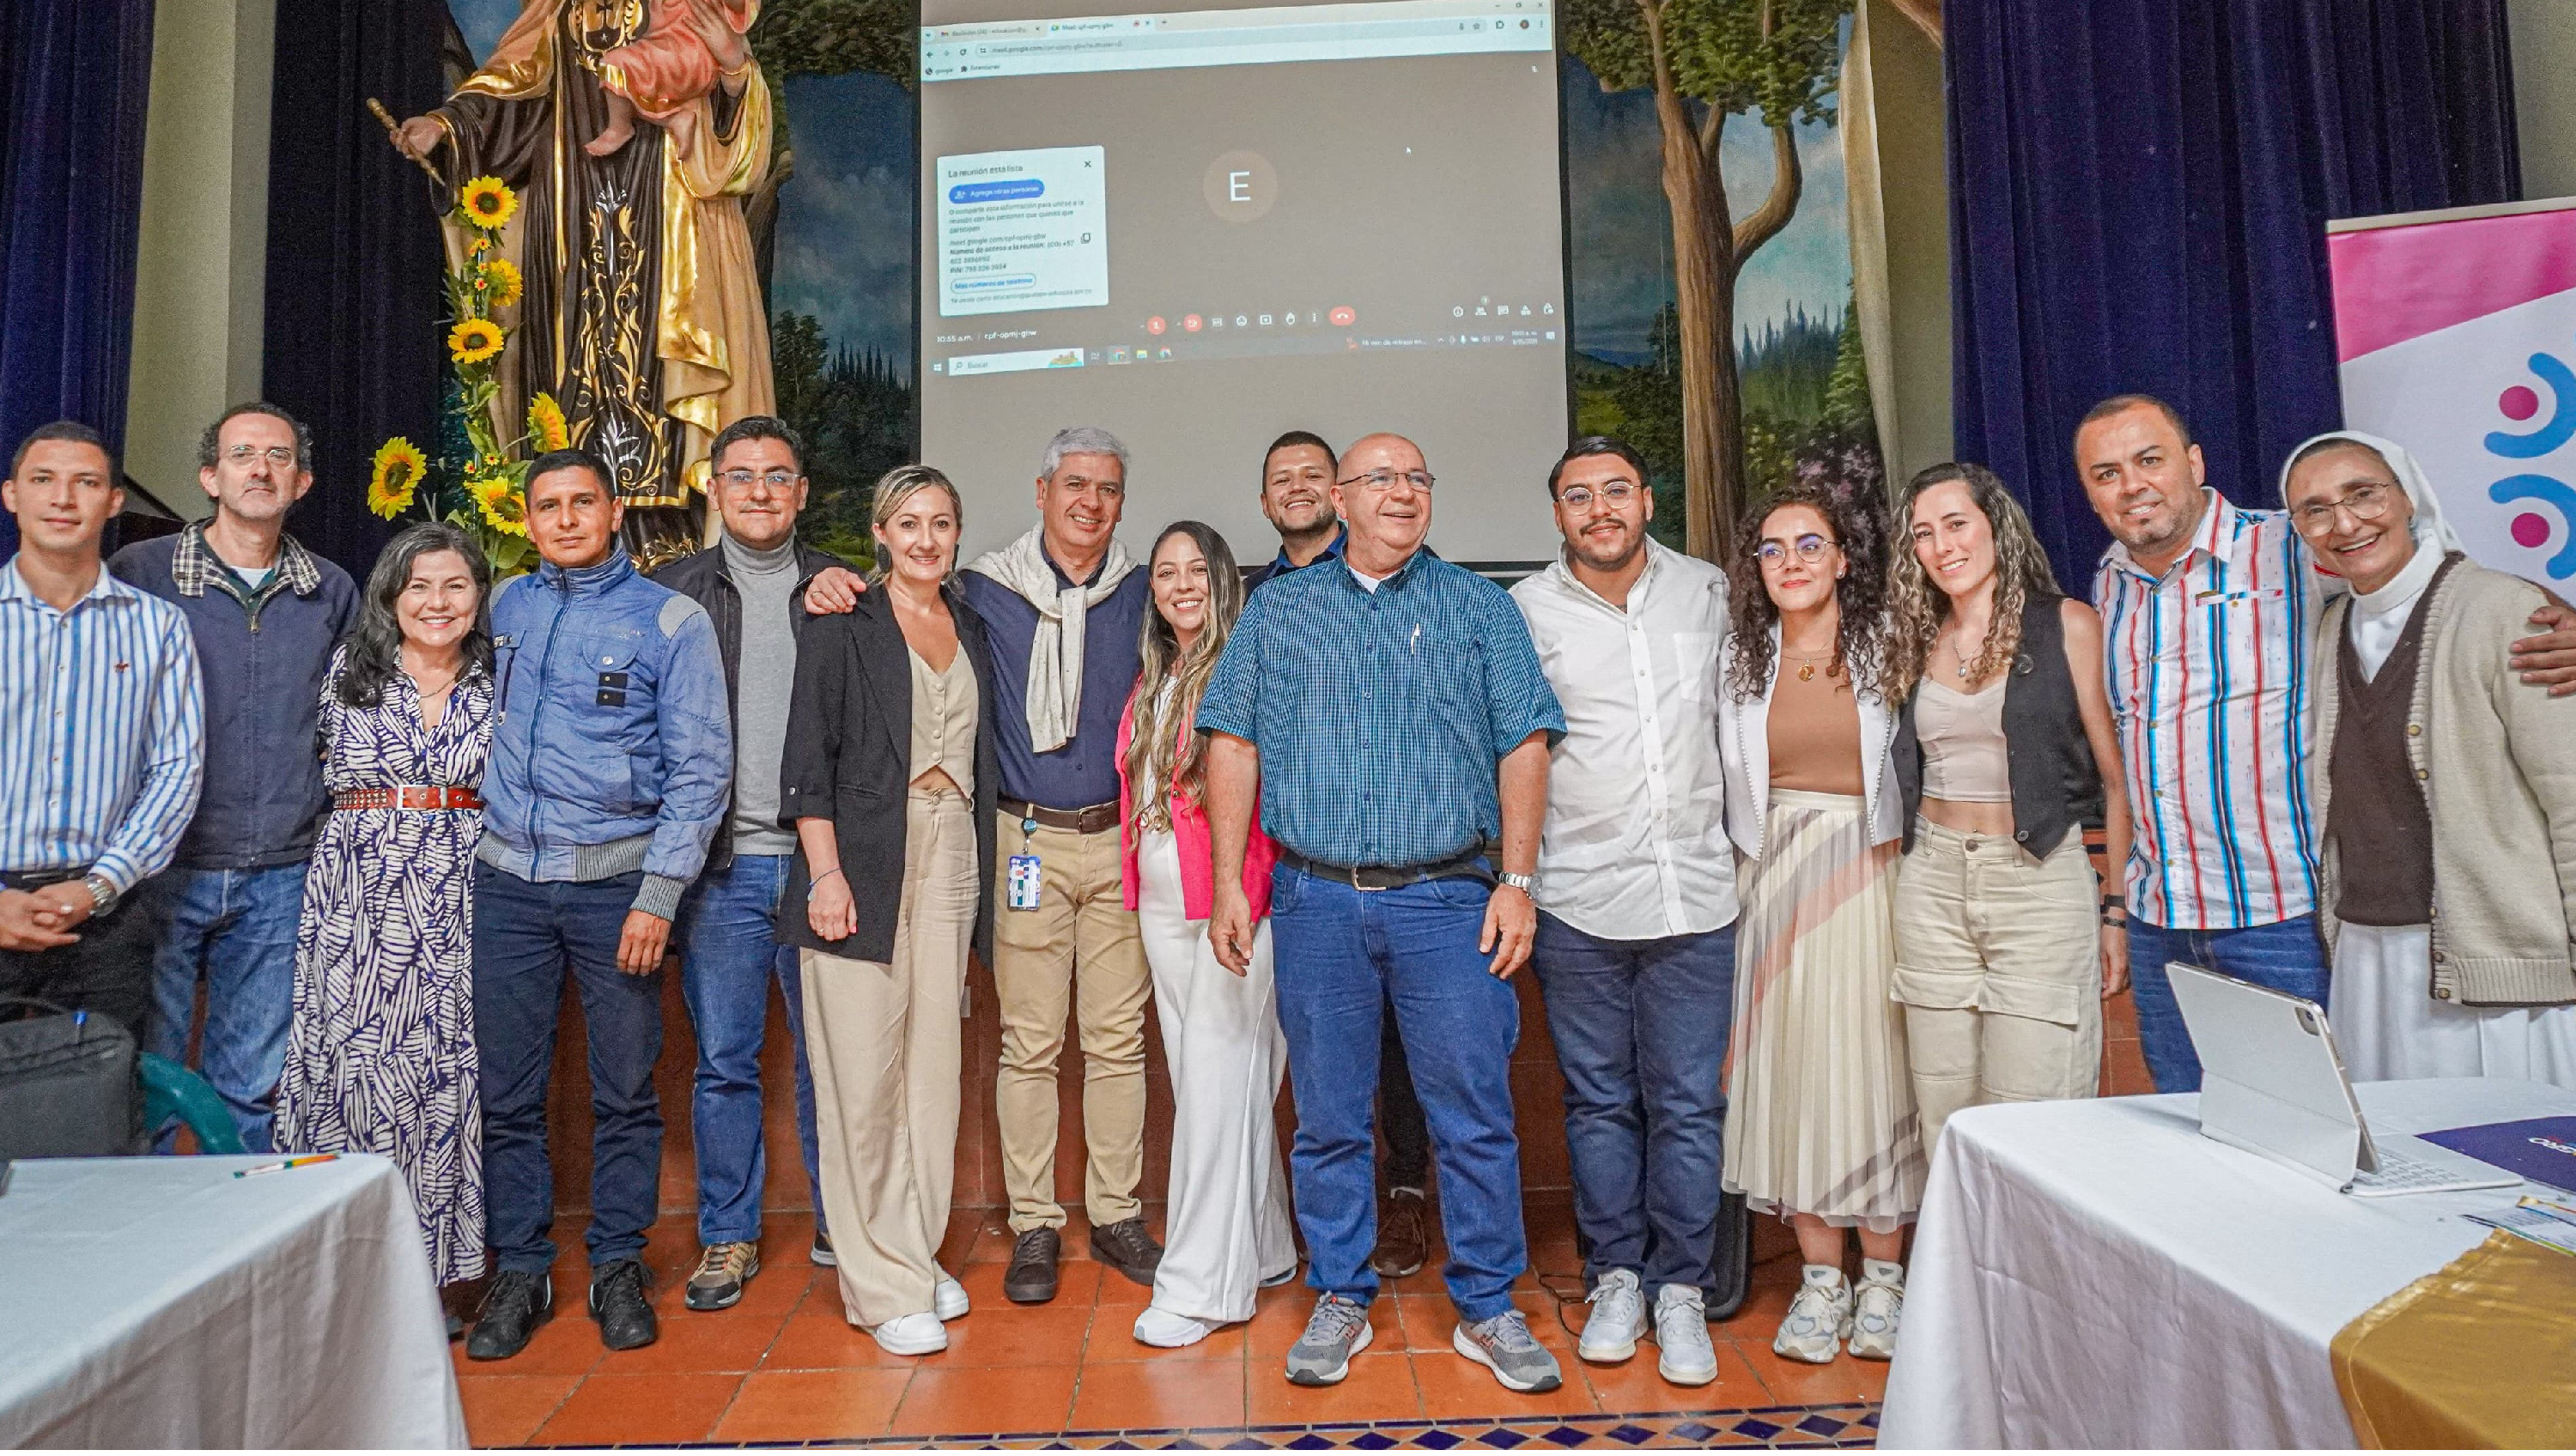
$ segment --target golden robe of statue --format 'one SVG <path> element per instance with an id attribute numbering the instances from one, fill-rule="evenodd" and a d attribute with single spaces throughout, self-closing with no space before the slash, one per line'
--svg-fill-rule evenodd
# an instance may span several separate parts
<path id="1" fill-rule="evenodd" d="M 513 330 L 494 415 L 497 436 L 515 438 L 532 394 L 550 392 L 564 408 L 573 441 L 609 461 L 628 507 L 628 545 L 648 568 L 697 547 L 700 516 L 690 497 L 706 488 L 706 450 L 713 434 L 738 417 L 775 411 L 768 328 L 742 200 L 764 181 L 773 147 L 769 93 L 740 33 L 757 11 L 756 0 L 529 0 L 486 62 L 436 111 L 402 124 L 396 144 L 431 163 L 446 212 L 456 188 L 476 176 L 495 175 L 518 191 L 523 203 L 504 233 L 504 249 L 525 275 L 524 297 L 501 320 Z M 584 150 L 611 122 L 608 54 L 647 37 L 657 8 L 690 19 L 720 68 L 716 83 L 695 98 L 682 98 L 603 157 Z M 449 228 L 451 265 L 462 260 L 463 233 Z"/>

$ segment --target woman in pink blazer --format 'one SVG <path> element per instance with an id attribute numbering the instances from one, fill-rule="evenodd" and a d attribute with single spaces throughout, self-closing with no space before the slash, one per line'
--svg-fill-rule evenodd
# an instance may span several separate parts
<path id="1" fill-rule="evenodd" d="M 1192 728 L 1197 703 L 1245 598 L 1239 572 L 1224 539 L 1205 524 L 1186 520 L 1165 528 L 1148 562 L 1153 604 L 1142 629 L 1142 672 L 1122 720 L 1118 741 L 1126 904 L 1135 911 L 1151 972 L 1175 1107 L 1165 1248 L 1149 1305 L 1134 1322 L 1137 1341 L 1166 1349 L 1195 1344 L 1219 1325 L 1251 1319 L 1259 1287 L 1293 1278 L 1297 1267 L 1273 1114 L 1287 1054 L 1275 1007 L 1268 905 L 1274 846 L 1255 824 L 1243 876 L 1258 930 L 1250 969 L 1238 975 L 1219 962 L 1206 935 L 1213 897 L 1211 832 L 1203 807 L 1202 741 Z"/>

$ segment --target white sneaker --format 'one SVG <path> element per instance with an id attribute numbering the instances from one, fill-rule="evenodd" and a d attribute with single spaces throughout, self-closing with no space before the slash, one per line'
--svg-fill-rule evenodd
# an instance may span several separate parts
<path id="1" fill-rule="evenodd" d="M 1848 1349 L 1854 1357 L 1875 1360 L 1891 1360 L 1895 1351 L 1903 1300 L 1904 1269 L 1901 1263 L 1863 1259 L 1863 1279 L 1858 1288 L 1849 1328 Z"/>
<path id="2" fill-rule="evenodd" d="M 1151 1347 L 1172 1349 L 1188 1347 L 1204 1340 L 1212 1331 L 1212 1325 L 1195 1318 L 1177 1314 L 1149 1304 L 1134 1321 L 1133 1336 L 1138 1342 Z"/>
<path id="3" fill-rule="evenodd" d="M 1578 1354 L 1586 1363 L 1615 1364 L 1631 1358 L 1648 1321 L 1638 1273 L 1627 1269 L 1611 1269 L 1600 1278 L 1587 1300 L 1592 1308 L 1579 1337 Z"/>
<path id="4" fill-rule="evenodd" d="M 941 1267 L 934 1288 L 934 1314 L 942 1322 L 965 1317 L 971 1310 L 969 1296 L 957 1280 Z"/>
<path id="5" fill-rule="evenodd" d="M 1840 1351 L 1841 1337 L 1850 1329 L 1854 1296 L 1839 1266 L 1804 1265 L 1801 1286 L 1775 1336 L 1773 1349 L 1784 1357 L 1817 1364 L 1830 1363 Z"/>
<path id="6" fill-rule="evenodd" d="M 1708 1329 L 1703 1293 L 1698 1287 L 1668 1284 L 1658 1289 L 1653 1314 L 1655 1337 L 1660 1350 L 1658 1372 L 1665 1381 L 1685 1387 L 1709 1384 L 1717 1375 L 1717 1361 Z"/>
<path id="7" fill-rule="evenodd" d="M 870 1332 L 886 1353 L 904 1356 L 926 1355 L 946 1350 L 949 1342 L 944 1326 L 935 1313 L 926 1311 L 906 1315 L 881 1323 Z"/>

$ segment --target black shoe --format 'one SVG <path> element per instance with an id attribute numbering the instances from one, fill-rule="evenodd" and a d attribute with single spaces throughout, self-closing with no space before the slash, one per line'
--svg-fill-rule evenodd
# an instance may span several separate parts
<path id="1" fill-rule="evenodd" d="M 1057 1295 L 1060 1236 L 1054 1228 L 1031 1229 L 1020 1235 L 1004 1277 L 1003 1290 L 1006 1298 L 1014 1303 L 1035 1304 L 1050 1302 Z"/>
<path id="2" fill-rule="evenodd" d="M 640 1260 L 629 1258 L 602 1265 L 593 1271 L 588 1303 L 591 1316 L 599 1326 L 604 1346 L 611 1350 L 627 1350 L 651 1344 L 658 1338 L 658 1320 L 645 1294 L 651 1277 Z"/>
<path id="3" fill-rule="evenodd" d="M 838 1262 L 828 1231 L 818 1229 L 814 1236 L 809 1254 L 809 1262 L 819 1267 L 836 1267 Z"/>
<path id="4" fill-rule="evenodd" d="M 552 1318 L 554 1310 L 550 1276 L 505 1270 L 494 1277 L 479 1310 L 466 1345 L 467 1358 L 478 1361 L 501 1360 L 517 1355 L 529 1342 L 537 1328 Z"/>
<path id="5" fill-rule="evenodd" d="M 1164 1249 L 1150 1236 L 1142 1217 L 1133 1217 L 1109 1225 L 1094 1227 L 1090 1235 L 1091 1250 L 1095 1259 L 1139 1285 L 1151 1287 Z"/>

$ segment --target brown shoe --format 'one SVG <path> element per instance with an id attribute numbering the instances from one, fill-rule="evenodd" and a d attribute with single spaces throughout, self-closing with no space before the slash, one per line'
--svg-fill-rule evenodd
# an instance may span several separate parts
<path id="1" fill-rule="evenodd" d="M 1420 1271 L 1427 1259 L 1427 1221 L 1424 1194 L 1416 1189 L 1392 1189 L 1380 1203 L 1378 1215 L 1378 1239 L 1370 1264 L 1381 1277 L 1398 1278 Z"/>

